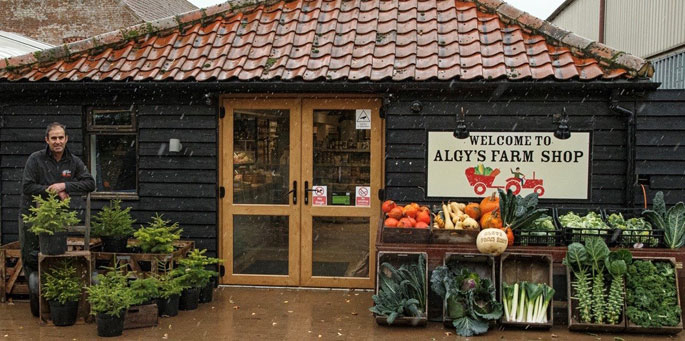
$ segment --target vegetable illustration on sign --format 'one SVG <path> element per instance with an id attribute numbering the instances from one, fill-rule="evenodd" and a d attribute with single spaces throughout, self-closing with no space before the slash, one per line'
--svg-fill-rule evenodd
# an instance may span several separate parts
<path id="1" fill-rule="evenodd" d="M 521 189 L 531 189 L 540 196 L 543 196 L 545 191 L 543 185 L 543 180 L 535 177 L 535 172 L 533 172 L 533 178 L 529 179 L 521 178 L 516 175 L 510 177 L 505 180 L 505 185 L 493 185 L 497 176 L 502 172 L 497 168 L 493 169 L 490 167 L 486 167 L 481 163 L 474 167 L 466 168 L 465 174 L 470 186 L 472 186 L 475 194 L 480 195 L 484 194 L 488 188 L 506 188 L 506 190 L 510 190 L 516 195 L 520 193 Z M 516 174 L 520 174 L 518 166 Z"/>

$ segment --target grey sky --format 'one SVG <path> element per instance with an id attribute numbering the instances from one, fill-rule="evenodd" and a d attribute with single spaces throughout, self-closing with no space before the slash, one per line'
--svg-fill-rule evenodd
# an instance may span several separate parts
<path id="1" fill-rule="evenodd" d="M 505 0 L 513 6 L 519 9 L 527 12 L 541 19 L 546 19 L 564 0 Z M 187 0 L 190 2 L 199 7 L 206 7 L 225 2 L 225 0 Z"/>

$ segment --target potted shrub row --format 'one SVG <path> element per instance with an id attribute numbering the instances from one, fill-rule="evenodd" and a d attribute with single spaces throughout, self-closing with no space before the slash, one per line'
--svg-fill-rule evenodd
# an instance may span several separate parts
<path id="1" fill-rule="evenodd" d="M 93 235 L 100 238 L 104 252 L 126 252 L 128 239 L 133 235 L 134 231 L 132 226 L 135 221 L 130 214 L 131 207 L 122 210 L 121 205 L 121 200 L 113 200 L 93 217 L 92 228 Z"/>

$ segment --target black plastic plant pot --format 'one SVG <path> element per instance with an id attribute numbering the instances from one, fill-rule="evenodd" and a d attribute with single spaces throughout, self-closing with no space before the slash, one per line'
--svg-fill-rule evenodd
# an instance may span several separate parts
<path id="1" fill-rule="evenodd" d="M 97 327 L 97 333 L 99 337 L 113 337 L 122 335 L 124 327 L 125 314 L 126 312 L 124 309 L 121 313 L 119 317 L 111 315 L 104 313 L 97 313 L 96 317 Z"/>
<path id="2" fill-rule="evenodd" d="M 128 237 L 100 237 L 102 244 L 104 253 L 105 252 L 120 253 L 127 252 L 127 247 Z"/>
<path id="3" fill-rule="evenodd" d="M 48 301 L 50 312 L 50 316 L 52 321 L 55 326 L 69 326 L 74 325 L 77 319 L 78 307 L 78 301 L 70 301 L 63 304 L 58 301 L 54 300 Z"/>
<path id="4" fill-rule="evenodd" d="M 61 255 L 67 252 L 67 232 L 56 232 L 52 235 L 41 233 L 39 236 L 39 242 L 40 252 L 45 255 Z"/>
<path id="5" fill-rule="evenodd" d="M 181 295 L 179 303 L 179 310 L 194 310 L 198 308 L 200 288 L 196 287 L 191 287 L 193 288 L 184 289 Z"/>
<path id="6" fill-rule="evenodd" d="M 178 315 L 179 307 L 180 295 L 172 295 L 167 298 L 158 298 L 157 301 L 158 312 L 158 316 L 163 317 L 172 317 Z"/>
<path id="7" fill-rule="evenodd" d="M 201 289 L 199 296 L 199 302 L 202 303 L 207 303 L 212 302 L 213 298 L 213 292 L 215 285 L 215 278 L 211 278 L 209 282 L 203 287 Z"/>

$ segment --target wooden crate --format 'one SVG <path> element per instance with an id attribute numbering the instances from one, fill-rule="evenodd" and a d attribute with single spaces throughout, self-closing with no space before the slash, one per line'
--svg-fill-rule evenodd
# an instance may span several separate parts
<path id="1" fill-rule="evenodd" d="M 617 333 L 625 331 L 626 326 L 625 311 L 625 300 L 624 303 L 621 318 L 618 324 L 608 324 L 586 323 L 582 323 L 578 321 L 578 312 L 576 308 L 578 305 L 578 301 L 575 297 L 575 292 L 571 284 L 573 279 L 572 277 L 572 273 L 568 267 L 566 267 L 567 291 L 568 326 L 569 330 L 576 331 L 612 332 Z M 624 298 L 625 296 L 625 285 L 624 287 Z"/>
<path id="2" fill-rule="evenodd" d="M 500 274 L 499 286 L 500 300 L 504 282 L 512 284 L 520 281 L 524 281 L 536 283 L 544 283 L 553 288 L 553 259 L 551 255 L 530 254 L 516 253 L 503 253 L 500 258 L 499 268 Z M 506 321 L 503 316 L 500 322 L 502 326 L 507 326 L 524 328 L 547 329 L 551 328 L 553 324 L 553 304 L 550 303 L 547 314 L 548 323 L 534 323 Z"/>
<path id="3" fill-rule="evenodd" d="M 431 228 L 405 228 L 391 227 L 383 226 L 382 238 L 384 243 L 401 243 L 420 244 L 424 244 L 429 242 L 431 237 Z"/>
<path id="4" fill-rule="evenodd" d="M 77 273 L 82 279 L 84 287 L 91 285 L 91 276 L 94 265 L 94 260 L 89 251 L 70 251 L 61 255 L 47 255 L 39 254 L 38 259 L 39 293 L 40 297 L 39 306 L 41 324 L 45 325 L 51 323 L 50 312 L 48 302 L 42 295 L 42 279 L 43 273 L 58 262 L 65 259 L 73 259 L 73 264 L 77 269 Z M 79 302 L 77 317 L 77 323 L 83 323 L 92 321 L 92 315 L 90 315 L 90 307 L 87 301 L 87 293 L 85 289 L 82 292 Z"/>
<path id="5" fill-rule="evenodd" d="M 395 267 L 398 267 L 404 264 L 416 263 L 422 254 L 424 258 L 425 272 L 425 290 L 426 306 L 424 309 L 424 317 L 400 317 L 396 318 L 392 325 L 407 326 L 426 326 L 428 317 L 428 289 L 430 285 L 428 274 L 427 252 L 391 252 L 378 252 L 377 256 L 376 283 L 375 293 L 378 294 L 380 282 L 379 278 L 384 275 L 381 269 L 381 264 L 386 262 L 389 263 Z M 387 318 L 383 316 L 373 315 L 377 324 L 382 325 L 388 325 Z"/>
<path id="6" fill-rule="evenodd" d="M 27 280 L 23 274 L 23 267 L 21 259 L 21 253 L 19 240 L 4 245 L 0 247 L 0 302 L 5 302 L 9 295 L 28 295 L 29 292 Z"/>
<path id="7" fill-rule="evenodd" d="M 642 327 L 632 323 L 626 315 L 626 332 L 644 334 L 659 334 L 674 335 L 680 333 L 683 329 L 683 317 L 681 313 L 681 316 L 679 324 L 675 326 L 666 326 L 658 328 L 648 327 Z M 637 257 L 633 256 L 633 261 L 638 260 L 645 260 L 669 262 L 674 266 L 675 276 L 675 282 L 677 301 L 679 307 L 682 307 L 678 280 L 678 264 L 674 257 Z"/>
<path id="8" fill-rule="evenodd" d="M 164 254 L 140 253 L 130 252 L 116 253 L 97 251 L 92 251 L 95 261 L 106 261 L 109 267 L 125 265 L 124 271 L 138 273 L 159 273 L 158 263 L 161 262 L 165 265 L 164 271 L 171 269 L 177 260 L 185 257 L 187 253 L 194 248 L 194 241 L 177 241 L 173 243 L 175 249 L 172 253 Z M 138 244 L 138 241 L 134 239 L 130 239 L 127 246 L 135 248 Z"/>
<path id="9" fill-rule="evenodd" d="M 71 237 L 71 236 L 67 238 L 67 250 L 70 251 L 83 251 L 84 249 L 84 238 L 82 237 Z M 90 248 L 91 250 L 95 248 L 100 247 L 101 243 L 99 239 L 97 238 L 91 238 L 89 244 L 90 244 Z"/>
<path id="10" fill-rule="evenodd" d="M 130 307 L 127 311 L 125 316 L 124 325 L 124 329 L 131 329 L 158 326 L 158 308 L 156 303 L 151 303 L 153 304 L 138 305 Z"/>
<path id="11" fill-rule="evenodd" d="M 432 229 L 431 234 L 431 243 L 440 244 L 470 244 L 475 245 L 477 236 L 480 231 L 461 230 L 453 229 Z"/>
<path id="12" fill-rule="evenodd" d="M 447 266 L 451 269 L 458 268 L 466 268 L 473 272 L 477 273 L 482 278 L 489 278 L 494 286 L 496 282 L 495 258 L 484 254 L 462 253 L 446 253 L 442 264 Z M 448 328 L 453 328 L 452 323 L 453 319 L 447 316 L 447 305 L 445 300 L 443 300 L 443 325 Z"/>

